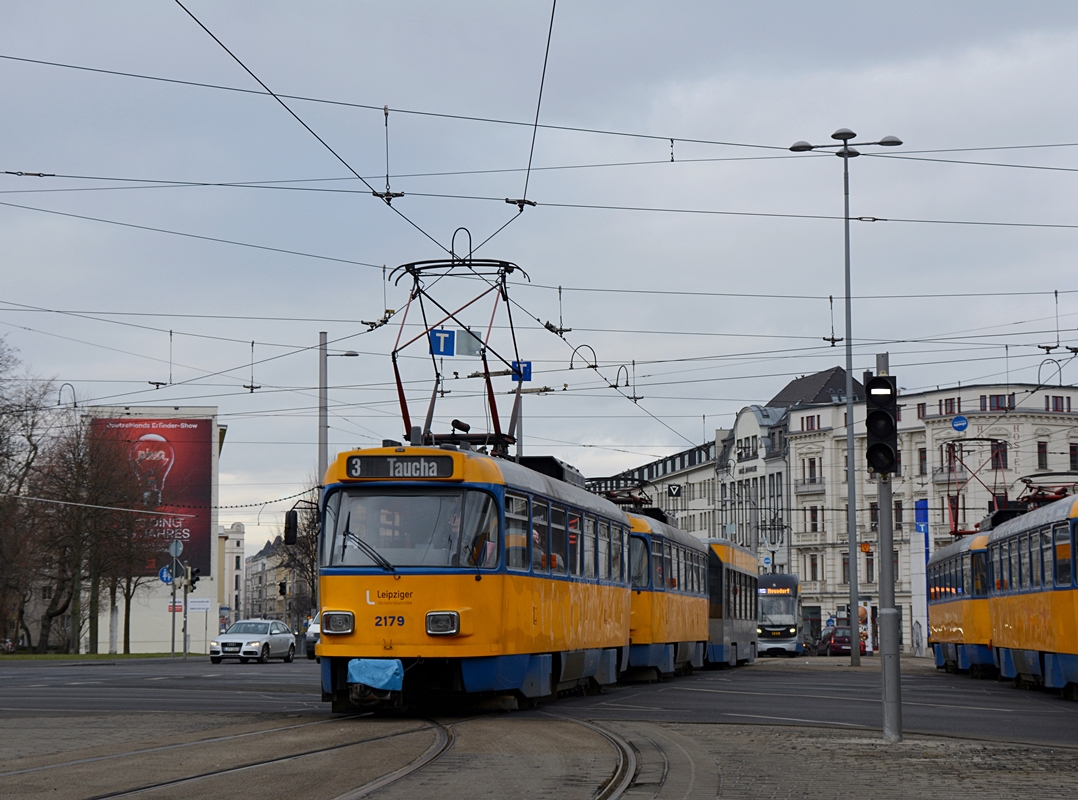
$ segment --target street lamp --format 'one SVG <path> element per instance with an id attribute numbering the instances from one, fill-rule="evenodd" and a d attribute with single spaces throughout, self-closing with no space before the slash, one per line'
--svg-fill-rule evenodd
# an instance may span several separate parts
<path id="1" fill-rule="evenodd" d="M 328 357 L 357 357 L 358 353 L 354 351 L 347 351 L 336 354 L 329 354 L 327 347 L 327 332 L 319 332 L 319 418 L 318 441 L 318 482 L 322 481 L 328 466 L 328 404 L 327 367 Z"/>
<path id="2" fill-rule="evenodd" d="M 789 149 L 794 152 L 805 152 L 837 148 L 835 154 L 843 159 L 845 248 L 845 342 L 847 461 L 848 508 L 847 515 L 849 555 L 850 602 L 848 615 L 851 628 L 851 643 L 857 630 L 857 612 L 859 597 L 857 567 L 856 501 L 854 415 L 850 248 L 849 171 L 849 160 L 861 154 L 855 147 L 878 146 L 892 147 L 901 145 L 903 141 L 893 136 L 886 136 L 877 141 L 856 143 L 851 141 L 857 136 L 851 129 L 841 128 L 831 135 L 839 144 L 813 145 L 805 141 L 797 141 Z M 860 666 L 860 654 L 858 646 L 851 646 L 851 666 Z"/>

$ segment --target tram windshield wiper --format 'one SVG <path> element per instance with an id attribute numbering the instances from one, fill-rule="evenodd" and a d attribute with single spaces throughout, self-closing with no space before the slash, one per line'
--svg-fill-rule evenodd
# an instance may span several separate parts
<path id="1" fill-rule="evenodd" d="M 344 528 L 341 554 L 341 558 L 343 562 L 346 548 L 350 539 L 359 549 L 387 572 L 395 572 L 396 570 L 392 563 L 390 562 L 375 549 L 357 534 L 350 531 L 350 511 L 346 518 L 346 522 Z"/>

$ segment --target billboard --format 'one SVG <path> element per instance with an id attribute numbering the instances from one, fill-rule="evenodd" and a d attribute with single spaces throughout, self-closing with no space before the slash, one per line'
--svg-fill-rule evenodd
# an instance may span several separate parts
<path id="1" fill-rule="evenodd" d="M 169 542 L 176 540 L 183 542 L 182 560 L 193 568 L 199 568 L 203 575 L 209 575 L 211 566 L 212 456 L 212 419 L 150 418 L 92 418 L 93 433 L 121 442 L 126 451 L 127 459 L 139 483 L 146 507 L 163 513 L 153 519 L 155 536 L 161 540 L 161 564 L 169 560 L 167 550 Z M 148 565 L 148 571 L 156 572 L 158 565 Z"/>

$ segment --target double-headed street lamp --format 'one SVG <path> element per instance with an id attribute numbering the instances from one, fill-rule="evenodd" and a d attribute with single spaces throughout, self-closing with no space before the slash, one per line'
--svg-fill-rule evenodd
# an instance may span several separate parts
<path id="1" fill-rule="evenodd" d="M 857 136 L 852 130 L 841 128 L 831 135 L 839 144 L 813 145 L 805 141 L 797 141 L 789 149 L 795 152 L 804 152 L 837 148 L 835 154 L 843 159 L 844 176 L 845 272 L 845 323 L 846 389 L 847 470 L 848 508 L 847 513 L 849 556 L 850 601 L 848 618 L 851 629 L 851 643 L 855 642 L 858 629 L 858 612 L 859 596 L 857 566 L 855 455 L 851 291 L 850 260 L 849 159 L 861 154 L 855 147 L 878 146 L 892 147 L 901 145 L 903 141 L 893 136 L 887 136 L 877 141 L 856 143 L 851 141 Z M 860 666 L 860 648 L 851 644 L 851 666 Z"/>
<path id="2" fill-rule="evenodd" d="M 328 467 L 328 399 L 327 376 L 327 362 L 330 355 L 337 357 L 357 357 L 358 353 L 351 351 L 329 355 L 327 347 L 327 332 L 319 332 L 319 391 L 318 466 L 317 480 L 321 483 Z"/>

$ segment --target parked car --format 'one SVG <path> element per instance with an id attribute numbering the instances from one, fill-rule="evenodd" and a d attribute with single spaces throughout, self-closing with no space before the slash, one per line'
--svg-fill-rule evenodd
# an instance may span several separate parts
<path id="1" fill-rule="evenodd" d="M 851 651 L 850 644 L 850 627 L 831 627 L 826 630 L 816 645 L 816 654 L 829 656 L 844 655 L 849 655 Z M 861 656 L 866 653 L 865 643 L 861 640 L 860 645 Z"/>
<path id="2" fill-rule="evenodd" d="M 287 663 L 292 662 L 295 655 L 295 636 L 282 622 L 258 619 L 237 621 L 210 643 L 210 663 L 219 664 L 224 659 L 237 659 L 243 664 L 255 658 L 261 663 L 266 663 L 272 658 L 281 658 Z"/>
<path id="3" fill-rule="evenodd" d="M 315 647 L 320 638 L 320 614 L 316 614 L 307 627 L 305 638 L 305 652 L 308 659 L 312 660 L 316 658 Z"/>

